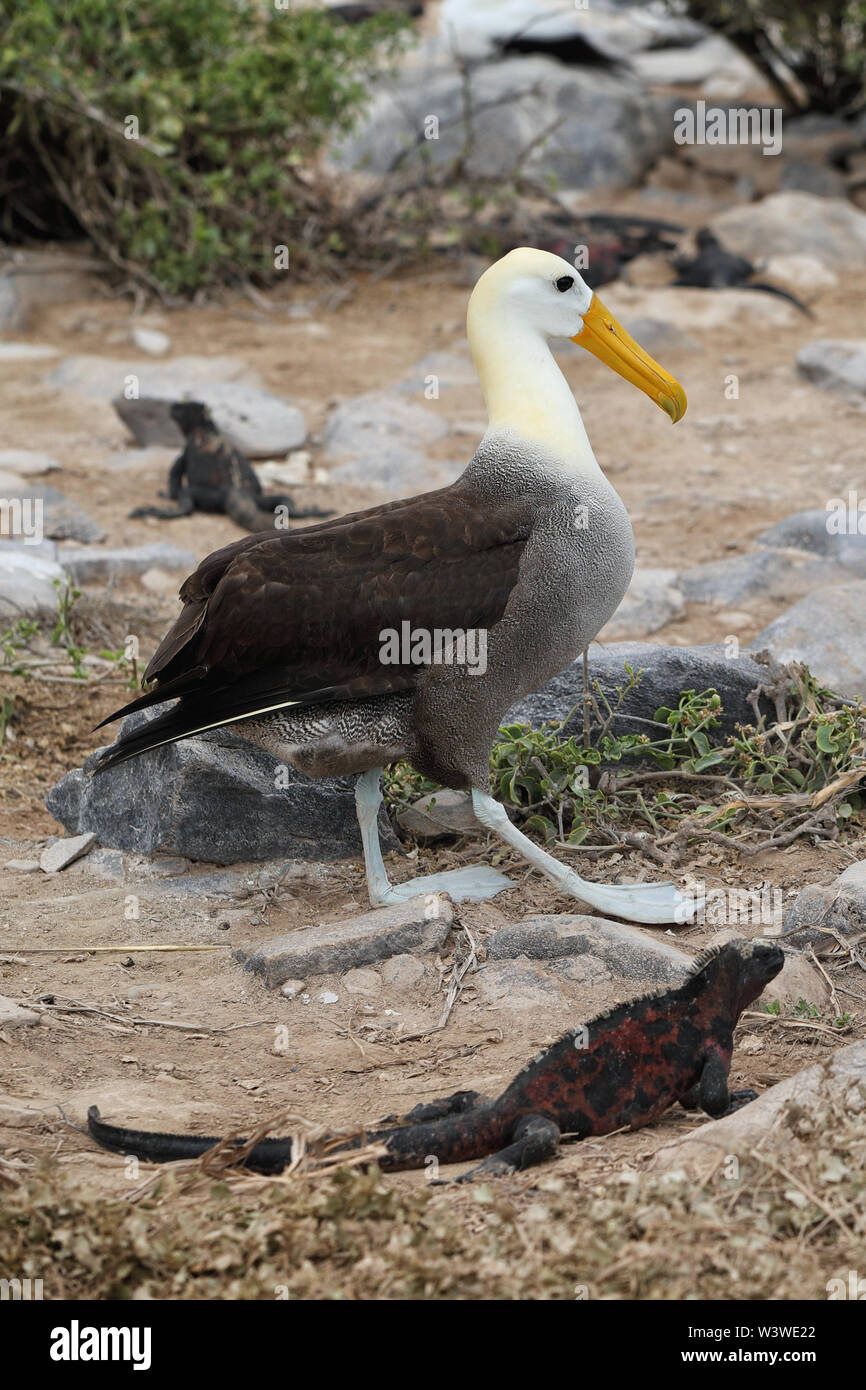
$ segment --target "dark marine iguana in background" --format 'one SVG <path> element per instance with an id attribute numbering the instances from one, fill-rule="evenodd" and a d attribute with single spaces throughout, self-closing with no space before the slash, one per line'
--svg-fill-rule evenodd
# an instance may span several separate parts
<path id="1" fill-rule="evenodd" d="M 533 1058 L 495 1101 L 471 1092 L 459 1092 L 444 1100 L 417 1107 L 395 1125 L 366 1133 L 365 1142 L 384 1144 L 386 1152 L 377 1160 L 382 1170 L 418 1169 L 434 1158 L 443 1164 L 483 1159 L 465 1178 L 506 1174 L 553 1157 L 564 1134 L 580 1139 L 649 1124 L 677 1101 L 717 1118 L 756 1096 L 752 1091 L 729 1093 L 727 1082 L 737 1018 L 783 967 L 782 948 L 768 942 L 735 940 L 707 951 L 695 960 L 683 984 L 617 1006 L 563 1037 Z M 87 1124 L 92 1137 L 104 1147 L 155 1162 L 198 1157 L 219 1142 L 214 1138 L 142 1132 L 103 1124 L 97 1107 L 90 1107 Z M 269 1138 L 257 1143 L 245 1160 L 246 1167 L 263 1173 L 279 1172 L 291 1159 L 291 1139 Z M 347 1151 L 363 1142 L 360 1138 L 345 1146 Z"/>
<path id="2" fill-rule="evenodd" d="M 676 286 L 719 289 L 737 287 L 769 293 L 787 300 L 808 317 L 813 317 L 810 309 L 794 295 L 774 285 L 752 279 L 756 272 L 754 265 L 745 258 L 728 251 L 710 229 L 702 228 L 695 235 L 696 253 L 694 257 L 675 257 L 673 263 L 677 273 Z"/>
<path id="3" fill-rule="evenodd" d="M 190 515 L 196 510 L 227 514 L 239 525 L 252 532 L 267 530 L 275 525 L 275 507 L 286 506 L 288 517 L 326 517 L 334 514 L 315 508 L 297 511 L 291 496 L 283 494 L 265 494 L 251 464 L 217 428 L 204 404 L 197 402 L 175 402 L 169 412 L 185 436 L 185 447 L 172 466 L 168 482 L 168 496 L 178 504 L 174 510 L 140 506 L 129 513 L 131 518 L 147 516 L 169 519 Z"/>

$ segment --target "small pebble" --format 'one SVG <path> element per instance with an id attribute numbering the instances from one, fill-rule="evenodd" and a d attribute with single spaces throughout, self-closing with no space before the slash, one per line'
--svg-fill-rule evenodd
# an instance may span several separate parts
<path id="1" fill-rule="evenodd" d="M 282 984 L 280 993 L 287 998 L 294 999 L 304 991 L 304 981 L 296 979 L 289 979 Z"/>
<path id="2" fill-rule="evenodd" d="M 329 990 L 323 990 L 318 997 L 320 1003 L 327 1005 L 335 1003 L 339 1001 L 339 995 Z"/>
<path id="3" fill-rule="evenodd" d="M 380 993 L 382 986 L 382 979 L 376 970 L 360 967 L 349 971 L 342 977 L 342 986 L 349 994 L 374 995 Z"/>
<path id="4" fill-rule="evenodd" d="M 39 870 L 40 864 L 38 860 L 22 859 L 11 859 L 4 864 L 4 869 L 25 873 L 31 873 Z"/>
<path id="5" fill-rule="evenodd" d="M 167 335 L 161 331 L 140 326 L 133 327 L 131 336 L 134 343 L 139 349 L 153 356 L 161 356 L 167 353 L 171 346 L 171 341 Z"/>
<path id="6" fill-rule="evenodd" d="M 402 953 L 392 957 L 383 964 L 381 972 L 382 978 L 387 987 L 399 991 L 406 991 L 416 988 L 424 978 L 424 964 L 415 957 L 407 953 Z"/>

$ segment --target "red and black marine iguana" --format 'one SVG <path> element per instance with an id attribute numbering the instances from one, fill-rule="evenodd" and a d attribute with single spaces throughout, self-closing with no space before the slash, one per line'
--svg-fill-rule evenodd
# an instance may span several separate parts
<path id="1" fill-rule="evenodd" d="M 734 940 L 699 955 L 681 986 L 645 995 L 613 1008 L 560 1038 L 523 1068 L 497 1100 L 466 1091 L 415 1109 L 393 1126 L 376 1129 L 346 1145 L 347 1152 L 364 1142 L 384 1144 L 385 1152 L 377 1161 L 384 1171 L 424 1167 L 433 1158 L 444 1164 L 484 1159 L 461 1179 L 508 1174 L 554 1156 L 562 1134 L 580 1139 L 648 1125 L 678 1100 L 687 1109 L 700 1107 L 714 1119 L 755 1098 L 754 1091 L 729 1092 L 727 1083 L 738 1016 L 781 970 L 785 958 L 780 946 L 764 941 Z M 216 1138 L 144 1132 L 104 1124 L 95 1106 L 88 1111 L 89 1134 L 104 1148 L 156 1162 L 199 1157 L 219 1142 Z M 280 1172 L 291 1160 L 291 1139 L 269 1138 L 257 1143 L 243 1162 L 247 1168 L 266 1173 Z"/>

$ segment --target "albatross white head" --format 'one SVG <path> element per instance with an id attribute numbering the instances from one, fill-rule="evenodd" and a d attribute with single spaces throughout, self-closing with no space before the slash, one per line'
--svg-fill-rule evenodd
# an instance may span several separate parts
<path id="1" fill-rule="evenodd" d="M 510 432 L 553 453 L 568 469 L 598 469 L 576 401 L 551 352 L 547 339 L 564 336 L 578 343 L 652 398 L 676 422 L 684 415 L 687 403 L 684 388 L 632 339 L 567 261 L 547 251 L 518 247 L 496 262 L 478 280 L 468 306 L 467 332 L 489 414 L 488 435 Z"/>

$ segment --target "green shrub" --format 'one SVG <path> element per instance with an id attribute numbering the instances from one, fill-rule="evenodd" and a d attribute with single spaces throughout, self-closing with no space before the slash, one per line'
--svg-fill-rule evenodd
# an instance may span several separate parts
<path id="1" fill-rule="evenodd" d="M 806 108 L 827 113 L 857 115 L 866 105 L 866 3 L 862 0 L 668 0 L 669 8 L 681 11 L 723 33 L 768 77 L 794 110 Z"/>
<path id="2" fill-rule="evenodd" d="M 398 44 L 402 24 L 387 14 L 356 25 L 343 24 L 321 10 L 277 8 L 261 0 L 0 0 L 0 124 L 7 132 L 0 163 L 0 186 L 5 190 L 0 233 L 9 239 L 86 234 L 100 253 L 128 277 L 162 294 L 187 294 L 208 286 L 247 281 L 266 285 L 276 278 L 275 247 L 286 246 L 293 269 L 344 248 L 345 236 L 338 211 L 316 179 L 311 162 L 329 131 L 347 128 L 365 98 L 369 79 Z"/>

